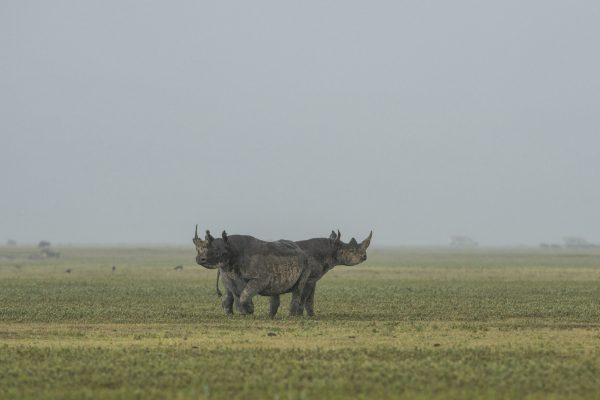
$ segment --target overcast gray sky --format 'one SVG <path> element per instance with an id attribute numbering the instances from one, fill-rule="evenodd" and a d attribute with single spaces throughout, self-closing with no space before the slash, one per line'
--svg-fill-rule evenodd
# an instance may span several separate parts
<path id="1" fill-rule="evenodd" d="M 195 222 L 203 229 L 251 234 L 264 239 L 299 239 L 324 235 L 338 227 L 344 237 L 362 239 L 373 228 L 375 245 L 445 245 L 452 234 L 466 234 L 487 245 L 508 245 L 558 241 L 575 234 L 600 243 L 600 1 L 421 1 L 357 2 L 342 0 L 313 2 L 75 1 L 0 2 L 0 238 L 29 242 L 46 239 L 59 243 L 156 243 L 189 244 Z"/>

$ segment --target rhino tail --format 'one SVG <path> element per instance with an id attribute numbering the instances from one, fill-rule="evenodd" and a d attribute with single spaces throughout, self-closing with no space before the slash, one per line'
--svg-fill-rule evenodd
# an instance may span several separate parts
<path id="1" fill-rule="evenodd" d="M 216 292 L 219 297 L 223 296 L 222 295 L 222 293 L 219 288 L 219 287 L 220 269 L 218 269 L 217 273 L 216 288 Z"/>

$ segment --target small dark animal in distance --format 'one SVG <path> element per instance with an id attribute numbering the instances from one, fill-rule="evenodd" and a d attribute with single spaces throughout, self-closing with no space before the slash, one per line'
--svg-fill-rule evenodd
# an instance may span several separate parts
<path id="1" fill-rule="evenodd" d="M 182 271 L 183 269 L 183 265 L 176 265 L 178 266 L 174 267 L 174 270 L 178 271 Z"/>
<path id="2" fill-rule="evenodd" d="M 72 270 L 69 268 L 70 269 L 66 269 L 65 272 L 67 273 L 71 273 Z"/>
<path id="3" fill-rule="evenodd" d="M 116 271 L 116 267 L 114 264 L 112 267 L 112 272 L 115 272 Z"/>

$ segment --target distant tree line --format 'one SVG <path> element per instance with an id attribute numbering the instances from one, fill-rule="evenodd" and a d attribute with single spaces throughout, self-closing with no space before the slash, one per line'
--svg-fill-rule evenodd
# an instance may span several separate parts
<path id="1" fill-rule="evenodd" d="M 600 245 L 588 241 L 583 238 L 579 237 L 570 236 L 563 238 L 564 243 L 563 245 L 554 243 L 541 243 L 540 246 L 542 248 L 564 248 L 579 249 L 600 248 Z"/>
<path id="2" fill-rule="evenodd" d="M 450 246 L 455 247 L 477 247 L 478 243 L 470 237 L 462 235 L 455 235 L 451 237 L 450 242 Z"/>

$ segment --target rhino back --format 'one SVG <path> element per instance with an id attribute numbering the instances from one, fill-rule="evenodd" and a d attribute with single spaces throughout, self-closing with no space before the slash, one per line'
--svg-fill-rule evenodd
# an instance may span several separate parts
<path id="1" fill-rule="evenodd" d="M 257 255 L 252 257 L 250 264 L 257 274 L 258 279 L 264 280 L 265 287 L 259 294 L 269 296 L 289 292 L 298 281 L 302 273 L 307 268 L 307 258 L 304 254 L 284 255 L 277 255 L 272 254 L 268 255 Z"/>
<path id="2" fill-rule="evenodd" d="M 335 250 L 332 246 L 330 240 L 326 238 L 315 238 L 306 240 L 293 242 L 310 256 L 314 258 L 318 262 L 325 262 L 334 257 Z"/>
<path id="3" fill-rule="evenodd" d="M 297 282 L 301 274 L 308 266 L 308 256 L 294 241 L 282 240 L 271 242 L 263 241 L 247 235 L 230 235 L 228 239 L 235 255 L 230 266 L 231 278 L 236 276 L 245 281 L 252 279 L 258 279 L 264 282 L 266 288 L 260 293 L 267 296 L 289 292 Z"/>

